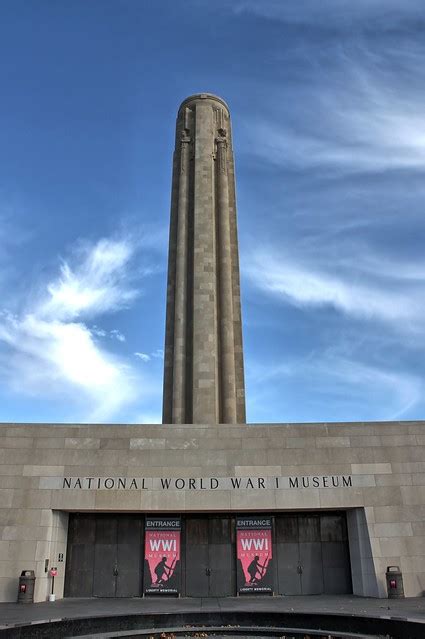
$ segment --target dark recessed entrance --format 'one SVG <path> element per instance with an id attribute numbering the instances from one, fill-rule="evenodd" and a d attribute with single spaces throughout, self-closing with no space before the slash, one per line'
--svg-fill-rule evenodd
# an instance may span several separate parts
<path id="1" fill-rule="evenodd" d="M 65 585 L 65 597 L 136 597 L 141 595 L 141 568 L 143 517 L 136 515 L 70 514 Z"/>
<path id="2" fill-rule="evenodd" d="M 352 592 L 350 560 L 349 555 L 347 529 L 345 513 L 312 514 L 284 514 L 275 516 L 275 532 L 278 581 L 277 585 L 279 594 L 291 595 L 334 594 L 347 594 Z"/>
<path id="3" fill-rule="evenodd" d="M 136 514 L 70 514 L 65 582 L 65 597 L 137 597 L 142 595 L 144 547 L 144 516 Z M 270 517 L 272 524 L 272 536 L 273 578 L 270 584 L 273 593 L 286 595 L 343 594 L 352 593 L 351 574 L 346 518 L 345 512 L 314 512 L 310 513 L 277 513 Z M 182 516 L 181 553 L 181 582 L 178 588 L 180 595 L 190 597 L 224 597 L 237 595 L 236 516 L 232 514 L 190 514 Z"/>
<path id="4" fill-rule="evenodd" d="M 235 535 L 235 518 L 231 516 L 204 516 L 190 516 L 185 519 L 185 567 L 184 571 L 185 595 L 191 597 L 223 597 L 236 595 Z"/>

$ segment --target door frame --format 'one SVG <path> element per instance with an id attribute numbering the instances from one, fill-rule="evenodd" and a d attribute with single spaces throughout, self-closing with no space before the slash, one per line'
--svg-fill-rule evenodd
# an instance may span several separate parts
<path id="1" fill-rule="evenodd" d="M 350 542 L 348 534 L 348 522 L 347 511 L 343 510 L 317 510 L 315 511 L 283 511 L 273 513 L 274 525 L 274 544 L 276 551 L 276 571 L 275 576 L 277 589 L 277 593 L 281 595 L 292 596 L 308 596 L 311 594 L 331 594 L 326 592 L 326 585 L 325 570 L 326 566 L 323 554 L 324 546 L 328 542 L 323 539 L 322 520 L 327 516 L 333 516 L 340 517 L 343 522 L 343 532 L 342 537 L 341 544 L 346 552 L 346 558 L 345 562 L 349 585 L 347 594 L 353 594 L 352 573 L 352 569 L 350 555 Z M 285 542 L 277 540 L 276 518 L 285 515 L 289 518 L 291 517 L 297 520 L 297 541 L 293 540 L 286 542 L 297 547 L 297 564 L 301 571 L 297 571 L 299 582 L 299 593 L 289 594 L 281 591 L 281 579 L 279 571 L 278 545 L 285 545 Z M 320 564 L 322 579 L 322 589 L 321 593 L 313 593 L 305 592 L 305 584 L 303 584 L 303 573 L 301 545 L 305 545 L 309 543 L 319 543 L 321 559 Z M 319 518 L 319 540 L 310 542 L 307 541 L 301 542 L 300 538 L 299 521 L 300 517 L 314 517 Z"/>
<path id="2" fill-rule="evenodd" d="M 143 592 L 142 586 L 143 582 L 144 535 L 144 525 L 145 513 L 93 512 L 69 512 L 68 532 L 64 587 L 64 597 L 69 598 L 88 597 L 103 598 L 103 595 L 94 595 L 95 571 L 95 553 L 97 537 L 97 530 L 98 522 L 103 519 L 114 518 L 116 522 L 115 559 L 118 563 L 118 543 L 119 525 L 118 520 L 122 518 L 131 518 L 140 522 L 140 539 L 138 543 L 139 553 L 139 563 L 138 594 L 134 597 L 141 597 Z M 73 575 L 71 568 L 73 549 L 74 544 L 70 532 L 76 518 L 85 519 L 91 521 L 94 528 L 93 541 L 90 543 L 85 542 L 78 545 L 84 546 L 86 551 L 92 554 L 92 565 L 86 577 L 89 581 L 83 595 L 77 592 L 71 592 L 74 590 L 71 582 Z M 118 574 L 115 577 L 115 594 L 108 598 L 117 598 L 117 590 Z"/>
<path id="3" fill-rule="evenodd" d="M 187 580 L 187 520 L 192 519 L 204 519 L 207 523 L 207 533 L 208 537 L 207 544 L 207 561 L 210 565 L 212 547 L 211 538 L 211 526 L 210 522 L 215 519 L 226 519 L 230 521 L 230 543 L 229 543 L 231 555 L 230 568 L 230 585 L 232 592 L 230 595 L 221 595 L 232 597 L 237 595 L 236 548 L 236 512 L 224 513 L 186 513 L 182 514 L 182 576 L 182 597 L 191 597 L 194 595 L 187 595 L 187 588 L 186 584 Z M 208 594 L 204 597 L 215 597 L 219 595 L 211 594 L 211 575 L 206 575 L 208 579 Z M 209 564 L 206 568 L 212 570 Z"/>

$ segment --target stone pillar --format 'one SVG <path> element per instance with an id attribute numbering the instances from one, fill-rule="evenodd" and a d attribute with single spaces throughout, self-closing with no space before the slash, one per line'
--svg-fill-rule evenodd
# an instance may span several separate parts
<path id="1" fill-rule="evenodd" d="M 188 227 L 189 183 L 189 148 L 190 138 L 183 131 L 180 146 L 180 161 L 177 220 L 176 257 L 175 282 L 174 327 L 173 372 L 174 380 L 172 398 L 172 414 L 174 423 L 184 423 L 185 419 L 186 376 L 185 372 L 186 358 L 187 292 L 187 261 L 188 243 L 187 239 Z"/>
<path id="2" fill-rule="evenodd" d="M 180 106 L 177 119 L 173 175 L 168 276 L 164 382 L 163 423 L 245 423 L 245 413 L 243 360 L 233 156 L 229 110 L 223 100 L 210 94 L 199 94 L 188 98 Z"/>
<path id="3" fill-rule="evenodd" d="M 225 137 L 226 131 L 222 127 L 216 140 L 217 145 L 216 168 L 217 198 L 217 217 L 219 234 L 217 251 L 218 259 L 218 269 L 220 273 L 220 281 L 218 307 L 220 356 L 221 362 L 221 383 L 222 419 L 223 423 L 236 423 L 236 393 L 234 339 L 233 322 L 232 271 L 229 208 L 229 196 L 227 162 L 227 142 Z"/>

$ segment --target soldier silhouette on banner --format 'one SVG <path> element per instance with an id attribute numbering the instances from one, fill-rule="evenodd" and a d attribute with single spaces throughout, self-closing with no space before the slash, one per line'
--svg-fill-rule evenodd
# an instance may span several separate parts
<path id="1" fill-rule="evenodd" d="M 176 562 L 176 558 L 169 567 L 166 562 L 168 557 L 164 556 L 162 558 L 155 567 L 154 570 L 156 577 L 155 585 L 157 586 L 162 585 L 163 582 L 169 580 L 174 570 Z"/>
<path id="2" fill-rule="evenodd" d="M 253 585 L 261 581 L 265 575 L 267 567 L 267 558 L 264 563 L 265 564 L 261 564 L 259 560 L 260 559 L 257 554 L 247 568 L 250 578 L 248 584 Z"/>

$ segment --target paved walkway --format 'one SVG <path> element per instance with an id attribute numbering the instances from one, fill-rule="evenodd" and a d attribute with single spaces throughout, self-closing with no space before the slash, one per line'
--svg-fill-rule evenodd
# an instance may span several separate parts
<path id="1" fill-rule="evenodd" d="M 425 598 L 413 598 L 397 600 L 377 599 L 356 597 L 351 595 L 339 596 L 320 595 L 304 597 L 293 596 L 289 597 L 257 597 L 221 598 L 186 598 L 102 599 L 65 599 L 51 603 L 47 602 L 32 604 L 0 603 L 0 626 L 28 623 L 36 621 L 103 616 L 114 616 L 135 614 L 209 612 L 241 611 L 258 612 L 283 612 L 333 614 L 377 617 L 378 618 L 400 618 L 418 621 L 425 623 Z"/>

